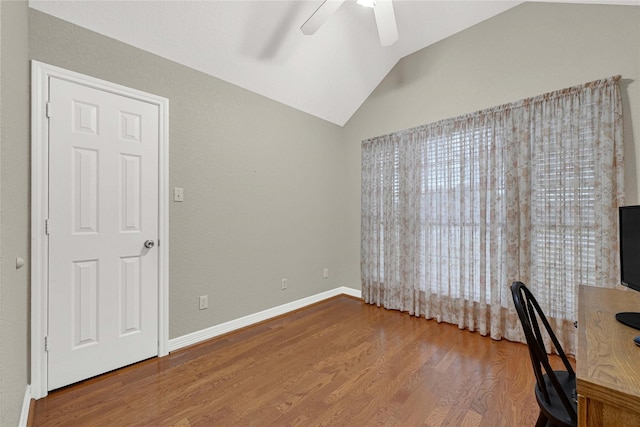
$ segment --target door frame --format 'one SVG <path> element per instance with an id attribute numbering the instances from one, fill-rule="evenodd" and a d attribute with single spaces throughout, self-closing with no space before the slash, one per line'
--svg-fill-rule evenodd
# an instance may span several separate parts
<path id="1" fill-rule="evenodd" d="M 169 155 L 169 100 L 165 98 L 33 60 L 31 64 L 31 295 L 31 335 L 30 339 L 31 371 L 31 396 L 36 399 L 44 397 L 48 394 L 48 372 L 46 346 L 46 337 L 48 329 L 48 257 L 49 239 L 45 229 L 45 222 L 48 218 L 49 206 L 48 202 L 49 186 L 48 172 L 49 156 L 49 139 L 47 109 L 50 76 L 78 84 L 156 105 L 159 109 L 159 133 L 158 182 L 159 186 L 158 213 L 158 334 L 158 357 L 168 355 L 169 311 L 168 293 L 169 289 Z"/>

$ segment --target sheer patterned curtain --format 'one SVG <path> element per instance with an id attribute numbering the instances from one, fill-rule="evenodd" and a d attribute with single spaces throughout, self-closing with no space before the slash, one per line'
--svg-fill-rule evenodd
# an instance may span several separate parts
<path id="1" fill-rule="evenodd" d="M 515 279 L 527 283 L 549 318 L 566 352 L 575 354 L 575 335 L 573 323 L 577 318 L 577 291 L 579 284 L 612 287 L 619 283 L 617 207 L 623 203 L 623 170 L 622 109 L 617 76 L 466 115 L 366 140 L 362 145 L 362 226 L 361 259 L 362 295 L 366 302 L 449 323 L 496 338 L 524 341 L 508 288 Z"/>

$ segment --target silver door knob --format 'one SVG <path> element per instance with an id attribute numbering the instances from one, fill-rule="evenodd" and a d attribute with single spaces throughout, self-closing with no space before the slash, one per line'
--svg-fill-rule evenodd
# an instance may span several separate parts
<path id="1" fill-rule="evenodd" d="M 144 246 L 149 249 L 154 247 L 155 243 L 153 240 L 148 240 L 144 242 Z"/>

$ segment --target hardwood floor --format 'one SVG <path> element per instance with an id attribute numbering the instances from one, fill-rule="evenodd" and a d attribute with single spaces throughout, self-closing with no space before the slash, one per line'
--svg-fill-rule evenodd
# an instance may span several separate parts
<path id="1" fill-rule="evenodd" d="M 526 345 L 494 340 L 449 325 L 375 307 L 349 297 L 341 296 L 264 323 L 175 352 L 164 358 L 155 358 L 55 391 L 35 403 L 30 420 L 34 426 L 148 426 L 344 426 L 534 426 L 538 411 L 533 392 L 534 380 Z"/>

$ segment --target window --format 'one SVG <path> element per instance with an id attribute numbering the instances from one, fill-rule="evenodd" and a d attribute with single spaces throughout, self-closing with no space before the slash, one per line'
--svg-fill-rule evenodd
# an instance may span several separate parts
<path id="1" fill-rule="evenodd" d="M 362 285 L 365 301 L 423 316 L 449 322 L 499 338 L 522 339 L 513 311 L 509 286 L 515 279 L 527 283 L 550 318 L 560 326 L 559 336 L 572 340 L 578 285 L 616 286 L 619 268 L 611 249 L 617 249 L 617 206 L 623 203 L 621 109 L 617 78 L 611 78 L 364 141 L 362 148 Z M 563 346 L 572 350 L 572 343 L 564 341 Z"/>

